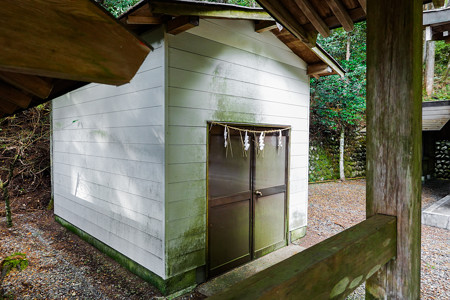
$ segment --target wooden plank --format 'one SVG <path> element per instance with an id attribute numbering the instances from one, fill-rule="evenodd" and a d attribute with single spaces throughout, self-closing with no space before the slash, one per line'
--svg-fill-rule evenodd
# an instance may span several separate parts
<path id="1" fill-rule="evenodd" d="M 260 33 L 272 30 L 273 29 L 277 29 L 277 27 L 276 22 L 270 21 L 258 21 L 256 22 L 255 23 L 255 31 L 259 33 Z"/>
<path id="2" fill-rule="evenodd" d="M 92 1 L 86 0 L 75 1 L 67 0 L 35 0 L 31 1 L 8 1 L 3 4 L 0 22 L 0 40 L 4 41 L 0 50 L 0 68 L 4 71 L 8 71 L 40 76 L 58 78 L 88 82 L 96 82 L 119 85 L 130 81 L 147 55 L 150 49 Z"/>
<path id="3" fill-rule="evenodd" d="M 354 26 L 353 22 L 346 9 L 340 0 L 327 0 L 328 5 L 331 9 L 343 27 L 346 31 L 352 31 L 354 27 Z"/>
<path id="4" fill-rule="evenodd" d="M 8 114 L 12 114 L 19 108 L 18 106 L 14 104 L 9 102 L 10 101 L 1 101 L 0 99 L 0 112 L 2 112 Z"/>
<path id="5" fill-rule="evenodd" d="M 16 73 L 6 72 L 0 71 L 0 78 L 6 82 L 20 89 L 30 93 L 42 99 L 46 99 L 53 89 L 53 85 L 50 78 L 45 79 L 40 77 Z"/>
<path id="6" fill-rule="evenodd" d="M 171 34 L 176 35 L 183 32 L 188 30 L 194 27 L 199 26 L 199 17 L 197 16 L 182 16 L 174 18 L 167 23 L 167 33 Z"/>
<path id="7" fill-rule="evenodd" d="M 213 300 L 226 299 L 329 299 L 334 298 L 343 299 L 381 267 L 396 255 L 396 222 L 395 217 L 381 215 L 377 215 L 350 228 L 285 260 L 238 283 L 221 293 L 208 298 Z"/>
<path id="8" fill-rule="evenodd" d="M 318 45 L 316 46 L 318 47 L 313 47 L 311 50 L 324 62 L 329 66 L 338 74 L 342 77 L 346 76 L 345 75 L 345 72 L 339 64 L 335 61 L 333 57 L 332 57 L 324 50 Z"/>
<path id="9" fill-rule="evenodd" d="M 365 0 L 358 0 L 358 1 L 360 4 L 365 13 L 367 14 L 367 1 Z"/>
<path id="10" fill-rule="evenodd" d="M 32 99 L 31 96 L 29 96 L 20 91 L 8 84 L 1 81 L 0 82 L 0 100 L 5 101 L 7 101 L 22 108 L 27 108 L 29 104 L 30 104 Z"/>
<path id="11" fill-rule="evenodd" d="M 262 9 L 258 8 L 248 8 L 236 6 L 210 3 L 206 2 L 206 3 L 182 1 L 151 1 L 150 6 L 153 14 L 163 14 L 175 16 L 196 16 L 212 18 L 242 19 L 251 20 L 264 20 L 273 21 L 272 17 Z"/>
<path id="12" fill-rule="evenodd" d="M 422 1 L 398 0 L 399 1 L 380 0 L 368 2 L 367 33 L 367 127 L 367 185 L 366 215 L 369 217 L 379 213 L 397 216 L 397 258 L 366 282 L 366 298 L 371 299 L 420 299 L 420 249 L 421 217 L 421 152 L 422 148 L 421 127 L 422 100 L 421 93 L 422 82 L 421 78 L 422 28 Z"/>
<path id="13" fill-rule="evenodd" d="M 281 24 L 289 31 L 298 38 L 309 47 L 313 47 L 316 42 L 317 34 L 311 31 L 307 31 L 298 23 L 296 19 L 286 8 L 280 1 L 264 0 L 259 0 L 259 4 L 263 7 Z"/>
<path id="14" fill-rule="evenodd" d="M 333 71 L 327 64 L 323 63 L 316 63 L 318 64 L 309 65 L 307 71 L 307 75 L 309 75 L 314 76 L 314 75 L 330 73 Z"/>
<path id="15" fill-rule="evenodd" d="M 129 24 L 136 24 L 140 25 L 147 24 L 162 24 L 164 20 L 163 19 L 162 17 L 148 16 L 143 16 L 131 15 L 127 17 L 126 23 Z"/>
<path id="16" fill-rule="evenodd" d="M 330 31 L 328 27 L 316 11 L 315 9 L 308 0 L 294 0 L 295 2 L 315 28 L 323 37 L 328 37 L 330 33 Z"/>
<path id="17" fill-rule="evenodd" d="M 450 22 L 450 7 L 442 9 L 425 11 L 423 13 L 423 26 L 434 25 L 442 23 L 446 23 Z"/>

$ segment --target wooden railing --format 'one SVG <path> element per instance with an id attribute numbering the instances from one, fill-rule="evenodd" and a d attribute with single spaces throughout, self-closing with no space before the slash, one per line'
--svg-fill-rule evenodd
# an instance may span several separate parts
<path id="1" fill-rule="evenodd" d="M 376 215 L 281 262 L 231 287 L 219 294 L 210 297 L 210 299 L 322 299 L 343 299 L 396 255 L 396 217 L 381 215 Z"/>

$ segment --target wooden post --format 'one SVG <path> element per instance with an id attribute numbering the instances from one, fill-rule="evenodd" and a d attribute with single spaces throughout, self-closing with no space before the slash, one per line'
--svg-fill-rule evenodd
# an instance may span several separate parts
<path id="1" fill-rule="evenodd" d="M 366 284 L 366 299 L 420 299 L 420 271 L 421 189 L 421 94 L 422 30 L 422 0 L 368 0 L 367 7 L 367 142 L 367 218 L 378 213 L 397 216 L 397 257 L 368 280 Z"/>

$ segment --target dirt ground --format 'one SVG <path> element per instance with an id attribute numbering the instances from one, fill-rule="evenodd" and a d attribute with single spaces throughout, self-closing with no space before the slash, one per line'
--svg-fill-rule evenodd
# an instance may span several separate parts
<path id="1" fill-rule="evenodd" d="M 6 293 L 14 299 L 156 299 L 161 297 L 160 293 L 152 286 L 124 269 L 114 261 L 57 224 L 51 211 L 44 209 L 49 195 L 41 194 L 26 195 L 19 199 L 14 199 L 13 208 L 14 228 L 6 228 L 4 216 L 0 216 L 0 258 L 18 252 L 26 253 L 30 266 L 21 272 L 13 271 L 6 279 L 3 286 Z M 309 220 L 307 237 L 301 240 L 298 244 L 308 247 L 365 219 L 365 180 L 352 181 L 309 185 Z M 449 231 L 422 225 L 422 299 L 450 299 L 450 236 Z M 430 182 L 423 188 L 423 208 L 450 193 L 450 182 Z M 194 292 L 181 297 L 183 299 L 203 299 L 202 295 Z M 38 199 L 42 205 L 35 204 Z M 352 299 L 358 299 L 358 294 Z"/>

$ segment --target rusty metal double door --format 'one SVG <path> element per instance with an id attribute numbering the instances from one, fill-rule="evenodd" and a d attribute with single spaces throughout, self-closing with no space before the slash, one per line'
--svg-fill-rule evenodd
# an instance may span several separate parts
<path id="1" fill-rule="evenodd" d="M 253 135 L 250 148 L 245 154 L 242 148 L 242 138 L 240 132 L 232 132 L 228 147 L 224 148 L 223 126 L 214 126 L 211 131 L 209 141 L 208 188 L 208 277 L 214 276 L 287 245 L 286 202 L 286 189 L 288 146 L 288 131 L 283 131 L 280 148 L 279 143 L 279 133 L 267 134 L 264 140 L 264 150 L 260 151 Z"/>

